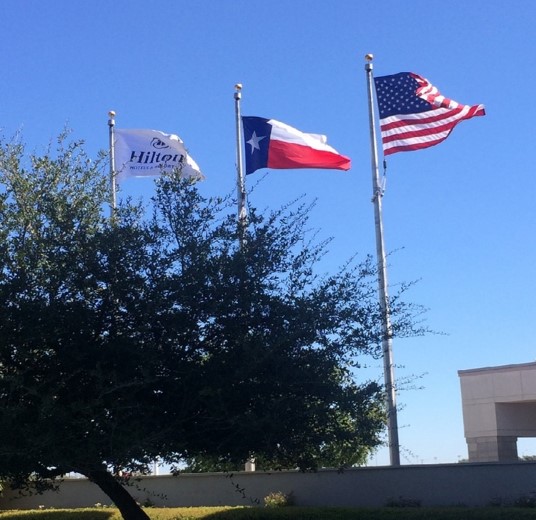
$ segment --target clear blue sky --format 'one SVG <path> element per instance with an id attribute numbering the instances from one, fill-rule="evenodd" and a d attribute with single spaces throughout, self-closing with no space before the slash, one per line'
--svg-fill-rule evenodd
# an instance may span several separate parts
<path id="1" fill-rule="evenodd" d="M 242 114 L 278 119 L 307 132 L 327 134 L 331 145 L 354 160 L 350 172 L 318 170 L 276 170 L 269 173 L 250 195 L 250 203 L 259 208 L 275 208 L 303 194 L 318 201 L 311 218 L 321 237 L 335 237 L 324 267 L 330 270 L 354 254 L 375 254 L 364 54 L 374 52 L 376 76 L 411 70 L 429 79 L 443 94 L 465 104 L 485 103 L 488 115 L 461 123 L 444 143 L 423 151 L 394 154 L 389 160 L 384 208 L 385 241 L 390 254 L 390 283 L 420 279 L 408 298 L 429 308 L 427 325 L 446 334 L 393 342 L 397 379 L 423 375 L 416 383 L 423 389 L 401 391 L 399 420 L 403 463 L 455 462 L 466 455 L 457 370 L 534 361 L 535 229 L 536 179 L 533 162 L 535 106 L 531 96 L 536 74 L 535 2 L 531 0 L 448 0 L 438 5 L 426 1 L 286 0 L 157 0 L 71 1 L 3 0 L 0 9 L 0 127 L 7 138 L 21 130 L 29 149 L 43 151 L 66 125 L 74 130 L 74 137 L 85 139 L 88 152 L 94 155 L 108 143 L 107 111 L 115 109 L 117 128 L 152 128 L 180 135 L 207 177 L 201 188 L 205 194 L 226 194 L 235 189 L 234 83 L 243 83 Z M 123 193 L 149 196 L 154 188 L 151 180 L 141 179 L 123 183 Z M 370 464 L 386 464 L 389 456 L 382 449 Z M 371 362 L 370 375 L 382 377 L 380 362 Z M 520 453 L 536 453 L 536 445 L 520 443 Z M 258 172 L 247 179 L 251 189 L 263 175 Z"/>

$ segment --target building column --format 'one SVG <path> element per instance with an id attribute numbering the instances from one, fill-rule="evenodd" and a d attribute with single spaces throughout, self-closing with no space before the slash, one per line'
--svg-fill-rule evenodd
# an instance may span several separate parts
<path id="1" fill-rule="evenodd" d="M 469 462 L 512 462 L 518 460 L 517 445 L 517 437 L 513 436 L 489 436 L 485 437 L 479 437 L 467 438 L 469 458 Z"/>

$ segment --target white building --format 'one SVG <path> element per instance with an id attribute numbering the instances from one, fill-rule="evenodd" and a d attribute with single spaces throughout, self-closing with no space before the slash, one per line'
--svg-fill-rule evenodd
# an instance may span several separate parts
<path id="1" fill-rule="evenodd" d="M 536 437 L 536 362 L 459 371 L 462 398 L 464 429 L 470 462 L 514 461 L 518 459 L 517 448 L 517 438 L 522 437 Z"/>

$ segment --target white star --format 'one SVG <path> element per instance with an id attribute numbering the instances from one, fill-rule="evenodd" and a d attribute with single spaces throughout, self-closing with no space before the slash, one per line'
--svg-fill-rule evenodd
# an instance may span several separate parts
<path id="1" fill-rule="evenodd" d="M 267 136 L 262 136 L 258 137 L 255 131 L 254 131 L 251 137 L 247 142 L 251 147 L 251 154 L 253 154 L 255 149 L 256 149 L 260 150 L 259 143 L 260 141 L 266 137 Z"/>

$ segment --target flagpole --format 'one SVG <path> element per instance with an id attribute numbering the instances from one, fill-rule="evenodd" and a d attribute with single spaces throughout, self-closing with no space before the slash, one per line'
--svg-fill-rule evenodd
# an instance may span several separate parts
<path id="1" fill-rule="evenodd" d="M 379 293 L 380 308 L 382 315 L 382 344 L 387 414 L 388 440 L 391 466 L 400 466 L 400 449 L 398 435 L 398 428 L 396 402 L 396 389 L 394 381 L 394 370 L 392 350 L 392 329 L 390 315 L 385 248 L 383 235 L 382 206 L 383 191 L 379 178 L 378 157 L 373 100 L 373 54 L 367 54 L 365 58 L 367 62 L 365 68 L 367 75 L 371 153 L 372 182 L 373 186 L 373 196 L 375 223 Z"/>
<path id="2" fill-rule="evenodd" d="M 234 95 L 235 103 L 236 133 L 236 153 L 237 175 L 237 190 L 238 212 L 238 219 L 241 230 L 241 242 L 242 240 L 242 236 L 246 223 L 247 214 L 246 211 L 246 196 L 245 179 L 243 171 L 242 148 L 242 128 L 240 104 L 241 96 L 242 84 L 237 83 L 235 86 L 235 91 Z"/>
<path id="3" fill-rule="evenodd" d="M 245 179 L 243 171 L 242 146 L 242 126 L 240 105 L 241 97 L 242 84 L 238 83 L 235 86 L 235 91 L 234 95 L 235 103 L 236 133 L 236 153 L 237 175 L 237 183 L 238 219 L 240 247 L 243 248 L 244 242 L 244 233 L 247 223 L 246 200 L 246 194 Z M 244 468 L 245 472 L 252 472 L 256 471 L 256 467 L 255 458 L 250 457 L 245 463 Z"/>
<path id="4" fill-rule="evenodd" d="M 115 111 L 111 110 L 108 114 L 109 118 L 108 122 L 109 130 L 109 139 L 110 161 L 110 178 L 111 192 L 110 213 L 110 217 L 113 218 L 115 212 L 116 206 L 116 193 L 115 170 L 115 139 L 114 135 L 115 119 Z"/>

